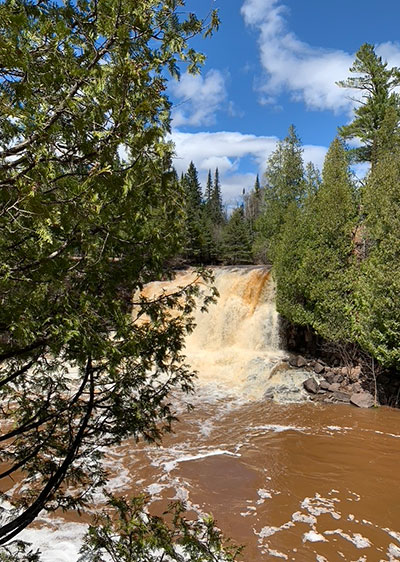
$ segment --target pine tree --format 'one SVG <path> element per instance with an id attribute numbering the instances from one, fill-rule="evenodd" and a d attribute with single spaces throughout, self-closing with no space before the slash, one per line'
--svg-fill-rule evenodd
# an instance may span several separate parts
<path id="1" fill-rule="evenodd" d="M 376 55 L 373 44 L 364 43 L 356 54 L 355 62 L 349 71 L 358 75 L 339 82 L 338 86 L 361 91 L 361 100 L 356 100 L 359 105 L 355 112 L 355 119 L 348 125 L 343 126 L 338 130 L 343 139 L 359 138 L 363 144 L 362 147 L 353 149 L 352 153 L 356 161 L 369 161 L 374 166 L 377 160 L 377 136 L 384 120 L 388 109 L 392 108 L 397 116 L 396 127 L 400 117 L 400 98 L 398 93 L 394 91 L 400 84 L 400 70 L 396 67 L 389 69 L 381 57 Z"/>
<path id="2" fill-rule="evenodd" d="M 244 217 L 244 212 L 242 206 L 234 210 L 227 224 L 224 229 L 223 236 L 223 258 L 226 263 L 233 264 L 240 264 L 251 263 L 252 261 L 251 239 L 247 224 Z"/>

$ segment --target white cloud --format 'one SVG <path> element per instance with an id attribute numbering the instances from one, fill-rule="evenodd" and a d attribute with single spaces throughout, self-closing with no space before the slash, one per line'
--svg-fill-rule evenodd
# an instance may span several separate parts
<path id="1" fill-rule="evenodd" d="M 172 122 L 174 127 L 178 127 L 184 125 L 198 126 L 215 124 L 216 114 L 226 100 L 227 95 L 224 76 L 219 70 L 212 69 L 203 76 L 185 73 L 178 82 L 170 82 L 170 89 L 176 101 L 172 111 Z"/>
<path id="2" fill-rule="evenodd" d="M 264 101 L 273 102 L 278 94 L 284 91 L 290 92 L 295 100 L 304 102 L 308 108 L 319 110 L 327 109 L 336 112 L 340 111 L 351 112 L 355 103 L 349 99 L 350 92 L 337 86 L 335 82 L 345 79 L 349 74 L 349 69 L 355 58 L 355 53 L 347 53 L 341 50 L 329 50 L 318 47 L 314 47 L 298 39 L 294 33 L 287 30 L 286 21 L 284 16 L 287 10 L 280 0 L 245 0 L 241 9 L 242 14 L 247 25 L 257 27 L 259 34 L 259 40 L 261 63 L 268 76 L 261 87 Z M 377 47 L 376 52 L 389 62 L 389 66 L 400 66 L 400 45 L 392 43 L 386 43 Z M 354 97 L 354 91 L 350 94 Z"/>
<path id="3" fill-rule="evenodd" d="M 171 133 L 171 138 L 175 144 L 176 157 L 174 161 L 174 165 L 179 174 L 186 172 L 191 161 L 193 161 L 199 173 L 199 178 L 204 187 L 209 168 L 213 172 L 215 168 L 219 168 L 223 198 L 227 201 L 234 199 L 242 193 L 243 187 L 247 191 L 254 186 L 255 174 L 251 173 L 241 172 L 240 167 L 242 159 L 250 157 L 254 162 L 260 176 L 264 173 L 267 160 L 276 147 L 277 137 L 259 136 L 237 132 L 214 132 L 186 133 L 175 130 Z M 326 151 L 326 147 L 306 145 L 304 149 L 304 162 L 311 161 L 321 168 Z"/>

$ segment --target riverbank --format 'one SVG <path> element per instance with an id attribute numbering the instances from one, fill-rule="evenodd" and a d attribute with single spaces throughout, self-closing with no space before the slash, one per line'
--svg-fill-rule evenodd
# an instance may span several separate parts
<path id="1" fill-rule="evenodd" d="M 284 319 L 280 317 L 280 331 L 281 345 L 288 353 L 288 362 L 291 368 L 300 368 L 310 373 L 310 379 L 304 382 L 304 387 L 312 401 L 334 403 L 350 403 L 360 407 L 369 407 L 382 405 L 400 408 L 400 378 L 398 373 L 383 369 L 375 360 L 355 345 L 336 344 L 327 342 L 308 327 L 298 326 L 291 324 Z"/>

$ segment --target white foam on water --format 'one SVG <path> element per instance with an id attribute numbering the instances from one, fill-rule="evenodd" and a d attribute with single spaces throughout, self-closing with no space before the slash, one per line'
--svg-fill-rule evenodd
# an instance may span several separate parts
<path id="1" fill-rule="evenodd" d="M 324 536 L 317 532 L 313 530 L 311 530 L 303 534 L 303 542 L 311 542 L 313 543 L 318 542 L 327 542 L 327 540 Z"/>
<path id="2" fill-rule="evenodd" d="M 41 552 L 41 562 L 77 562 L 83 539 L 88 527 L 87 525 L 78 523 L 66 523 L 63 519 L 51 520 L 51 526 L 48 526 L 49 521 L 47 519 L 45 524 L 40 528 L 27 528 L 17 537 L 32 544 L 33 550 L 39 549 Z"/>
<path id="3" fill-rule="evenodd" d="M 298 522 L 305 523 L 309 525 L 314 526 L 317 522 L 317 518 L 314 516 L 310 514 L 306 514 L 302 513 L 298 511 L 292 514 L 292 519 L 294 522 Z"/>
<path id="4" fill-rule="evenodd" d="M 389 535 L 390 536 L 396 540 L 400 543 L 400 533 L 395 531 L 393 531 L 387 528 L 384 528 L 383 531 L 387 532 Z"/>
<path id="5" fill-rule="evenodd" d="M 258 496 L 263 500 L 272 498 L 272 495 L 268 490 L 264 489 L 258 489 L 257 492 Z M 260 500 L 259 499 L 257 503 L 259 503 Z"/>
<path id="6" fill-rule="evenodd" d="M 235 453 L 228 450 L 216 449 L 217 450 L 206 451 L 202 453 L 192 454 L 193 455 L 187 454 L 169 461 L 163 462 L 161 464 L 163 467 L 164 472 L 168 473 L 175 469 L 180 463 L 189 462 L 211 457 L 216 456 L 224 455 L 234 457 L 241 457 L 241 453 Z"/>
<path id="7" fill-rule="evenodd" d="M 389 433 L 380 431 L 378 430 L 374 430 L 374 433 L 381 435 L 383 435 L 395 438 L 400 438 L 400 435 L 398 434 Z M 363 430 L 366 431 L 371 431 L 369 430 Z"/>
<path id="8" fill-rule="evenodd" d="M 335 519 L 340 519 L 342 515 L 334 510 L 335 504 L 340 501 L 336 498 L 324 498 L 317 493 L 313 498 L 307 497 L 301 502 L 301 507 L 306 510 L 312 515 L 317 517 L 323 514 L 329 514 Z"/>
<path id="9" fill-rule="evenodd" d="M 336 534 L 340 536 L 353 544 L 356 548 L 360 549 L 367 548 L 371 547 L 371 543 L 368 539 L 364 537 L 359 533 L 355 533 L 352 535 L 347 534 L 341 529 L 337 529 L 333 530 L 329 530 L 324 532 L 325 535 L 332 535 Z"/>
<path id="10" fill-rule="evenodd" d="M 267 549 L 269 550 L 267 551 L 270 556 L 282 559 L 288 560 L 288 556 L 285 554 L 279 551 L 271 549 Z"/>
<path id="11" fill-rule="evenodd" d="M 398 562 L 398 561 L 400 558 L 400 548 L 396 545 L 394 543 L 390 543 L 387 552 L 388 557 L 389 555 L 390 562 Z"/>
<path id="12" fill-rule="evenodd" d="M 271 431 L 277 433 L 289 431 L 295 431 L 303 433 L 308 431 L 311 429 L 307 427 L 295 426 L 291 425 L 271 424 L 264 424 L 266 425 L 256 426 L 250 428 L 251 430 L 262 431 Z"/>
<path id="13" fill-rule="evenodd" d="M 280 531 L 290 529 L 288 528 L 294 527 L 294 523 L 292 521 L 288 521 L 279 527 L 273 526 L 265 526 L 258 532 L 253 528 L 253 533 L 259 537 L 258 542 L 261 543 L 263 539 L 273 535 Z"/>

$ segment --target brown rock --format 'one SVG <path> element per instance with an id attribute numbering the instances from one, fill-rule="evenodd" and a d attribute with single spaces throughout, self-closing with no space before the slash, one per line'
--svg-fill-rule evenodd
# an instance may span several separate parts
<path id="1" fill-rule="evenodd" d="M 296 366 L 299 367 L 303 367 L 307 365 L 307 361 L 303 356 L 299 356 L 297 357 Z"/>
<path id="2" fill-rule="evenodd" d="M 317 362 L 316 362 L 314 366 L 314 369 L 315 373 L 320 374 L 325 370 L 325 368 L 321 363 Z"/>
<path id="3" fill-rule="evenodd" d="M 338 383 L 332 383 L 334 384 L 329 384 L 328 389 L 329 391 L 334 392 L 339 391 L 340 387 L 340 384 Z"/>
<path id="4" fill-rule="evenodd" d="M 354 382 L 358 381 L 359 378 L 361 374 L 361 366 L 359 365 L 355 367 L 353 367 L 350 371 L 349 376 L 350 380 Z"/>
<path id="5" fill-rule="evenodd" d="M 338 391 L 332 394 L 332 398 L 337 401 L 346 403 L 350 403 L 351 397 L 351 395 L 347 393 Z"/>
<path id="6" fill-rule="evenodd" d="M 358 382 L 357 382 L 350 385 L 349 386 L 349 390 L 351 390 L 353 394 L 362 392 L 362 387 L 360 383 Z"/>
<path id="7" fill-rule="evenodd" d="M 330 385 L 326 380 L 324 380 L 320 382 L 320 385 L 319 385 L 322 390 L 328 390 L 328 389 Z"/>
<path id="8" fill-rule="evenodd" d="M 332 379 L 332 382 L 335 383 L 339 383 L 343 382 L 344 378 L 341 374 L 335 374 Z"/>
<path id="9" fill-rule="evenodd" d="M 324 376 L 326 381 L 330 384 L 332 384 L 334 381 L 335 373 L 330 370 L 327 372 L 326 372 Z"/>
<path id="10" fill-rule="evenodd" d="M 303 386 L 307 392 L 309 392 L 313 394 L 315 394 L 318 392 L 319 388 L 319 386 L 316 380 L 312 377 L 311 377 L 303 382 Z"/>
<path id="11" fill-rule="evenodd" d="M 374 397 L 368 392 L 364 391 L 362 392 L 356 393 L 351 395 L 350 402 L 356 406 L 360 407 L 361 408 L 369 408 L 375 405 Z"/>

